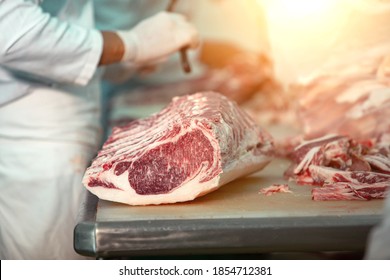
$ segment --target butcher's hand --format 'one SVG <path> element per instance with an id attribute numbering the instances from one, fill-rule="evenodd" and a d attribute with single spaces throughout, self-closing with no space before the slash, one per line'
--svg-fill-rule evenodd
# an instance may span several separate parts
<path id="1" fill-rule="evenodd" d="M 170 55 L 184 47 L 196 48 L 198 44 L 198 33 L 195 27 L 191 24 L 181 15 L 175 13 L 161 12 L 153 16 L 142 21 L 132 29 L 127 31 L 117 31 L 117 33 L 122 40 L 124 45 L 124 53 L 121 61 L 131 62 L 140 65 L 148 65 L 163 61 Z"/>

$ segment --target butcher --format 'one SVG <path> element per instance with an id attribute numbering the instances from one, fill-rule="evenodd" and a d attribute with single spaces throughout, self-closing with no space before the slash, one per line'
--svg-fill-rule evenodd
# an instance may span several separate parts
<path id="1" fill-rule="evenodd" d="M 161 12 L 142 21 L 130 30 L 100 31 L 94 28 L 94 0 L 70 0 L 52 1 L 30 0 L 0 0 L 0 191 L 0 259 L 71 259 L 80 258 L 73 250 L 73 231 L 83 191 L 81 184 L 82 177 L 91 159 L 95 155 L 100 142 L 100 107 L 99 80 L 102 66 L 117 63 L 131 65 L 136 68 L 156 64 L 183 47 L 195 48 L 198 40 L 198 32 L 183 16 L 173 13 Z"/>

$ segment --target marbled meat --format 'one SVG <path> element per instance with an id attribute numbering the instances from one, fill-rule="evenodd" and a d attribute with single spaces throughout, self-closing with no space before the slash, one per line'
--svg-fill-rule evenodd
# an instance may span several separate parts
<path id="1" fill-rule="evenodd" d="M 273 145 L 272 136 L 255 124 L 248 114 L 239 108 L 237 104 L 221 94 L 213 92 L 201 92 L 196 94 L 173 98 L 172 102 L 163 110 L 149 117 L 133 121 L 122 127 L 115 127 L 90 167 L 86 171 L 83 182 L 87 189 L 102 199 L 133 205 L 165 204 L 192 200 L 215 190 L 232 180 L 260 170 L 270 162 L 273 154 Z"/>

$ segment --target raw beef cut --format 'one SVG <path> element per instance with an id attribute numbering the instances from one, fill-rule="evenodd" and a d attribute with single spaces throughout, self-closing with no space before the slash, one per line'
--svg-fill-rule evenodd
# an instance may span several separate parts
<path id="1" fill-rule="evenodd" d="M 173 98 L 172 102 L 163 110 L 147 118 L 136 120 L 122 127 L 115 127 L 98 155 L 87 170 L 84 177 L 83 182 L 87 189 L 102 199 L 135 205 L 162 204 L 193 200 L 197 197 L 204 195 L 237 178 L 260 170 L 270 162 L 274 148 L 271 136 L 256 125 L 250 117 L 233 102 L 223 95 L 213 92 L 202 92 L 196 94 Z"/>
<path id="2" fill-rule="evenodd" d="M 317 187 L 312 190 L 312 196 L 314 200 L 368 200 L 372 199 L 385 198 L 390 187 L 390 175 L 369 171 L 342 171 L 332 168 L 317 166 L 310 166 L 310 173 L 316 183 L 321 183 L 323 187 Z"/>
<path id="3" fill-rule="evenodd" d="M 361 184 L 356 184 L 352 182 L 348 183 L 344 182 L 340 182 L 338 183 L 328 183 L 323 185 L 323 187 L 317 187 L 312 190 L 312 194 L 313 200 L 362 200 L 381 199 L 385 198 L 390 187 L 390 183 L 385 183 L 369 184 L 365 185 Z"/>
<path id="4" fill-rule="evenodd" d="M 293 163 L 285 173 L 285 176 L 301 184 L 320 186 L 312 189 L 312 198 L 315 200 L 365 200 L 381 198 L 385 198 L 390 187 L 390 177 L 389 173 L 390 161 L 390 143 L 386 134 L 376 139 L 359 142 L 345 136 L 335 135 L 329 135 L 320 138 L 307 141 L 296 147 L 291 156 Z"/>

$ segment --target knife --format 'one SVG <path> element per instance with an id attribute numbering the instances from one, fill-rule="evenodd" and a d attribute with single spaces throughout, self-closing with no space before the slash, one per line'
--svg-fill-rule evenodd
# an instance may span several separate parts
<path id="1" fill-rule="evenodd" d="M 188 47 L 184 47 L 180 49 L 180 55 L 182 68 L 185 73 L 190 73 L 191 71 L 191 67 L 188 59 L 187 52 Z M 177 0 L 170 0 L 167 8 L 166 11 L 171 12 L 173 11 L 175 6 L 177 2 Z"/>

